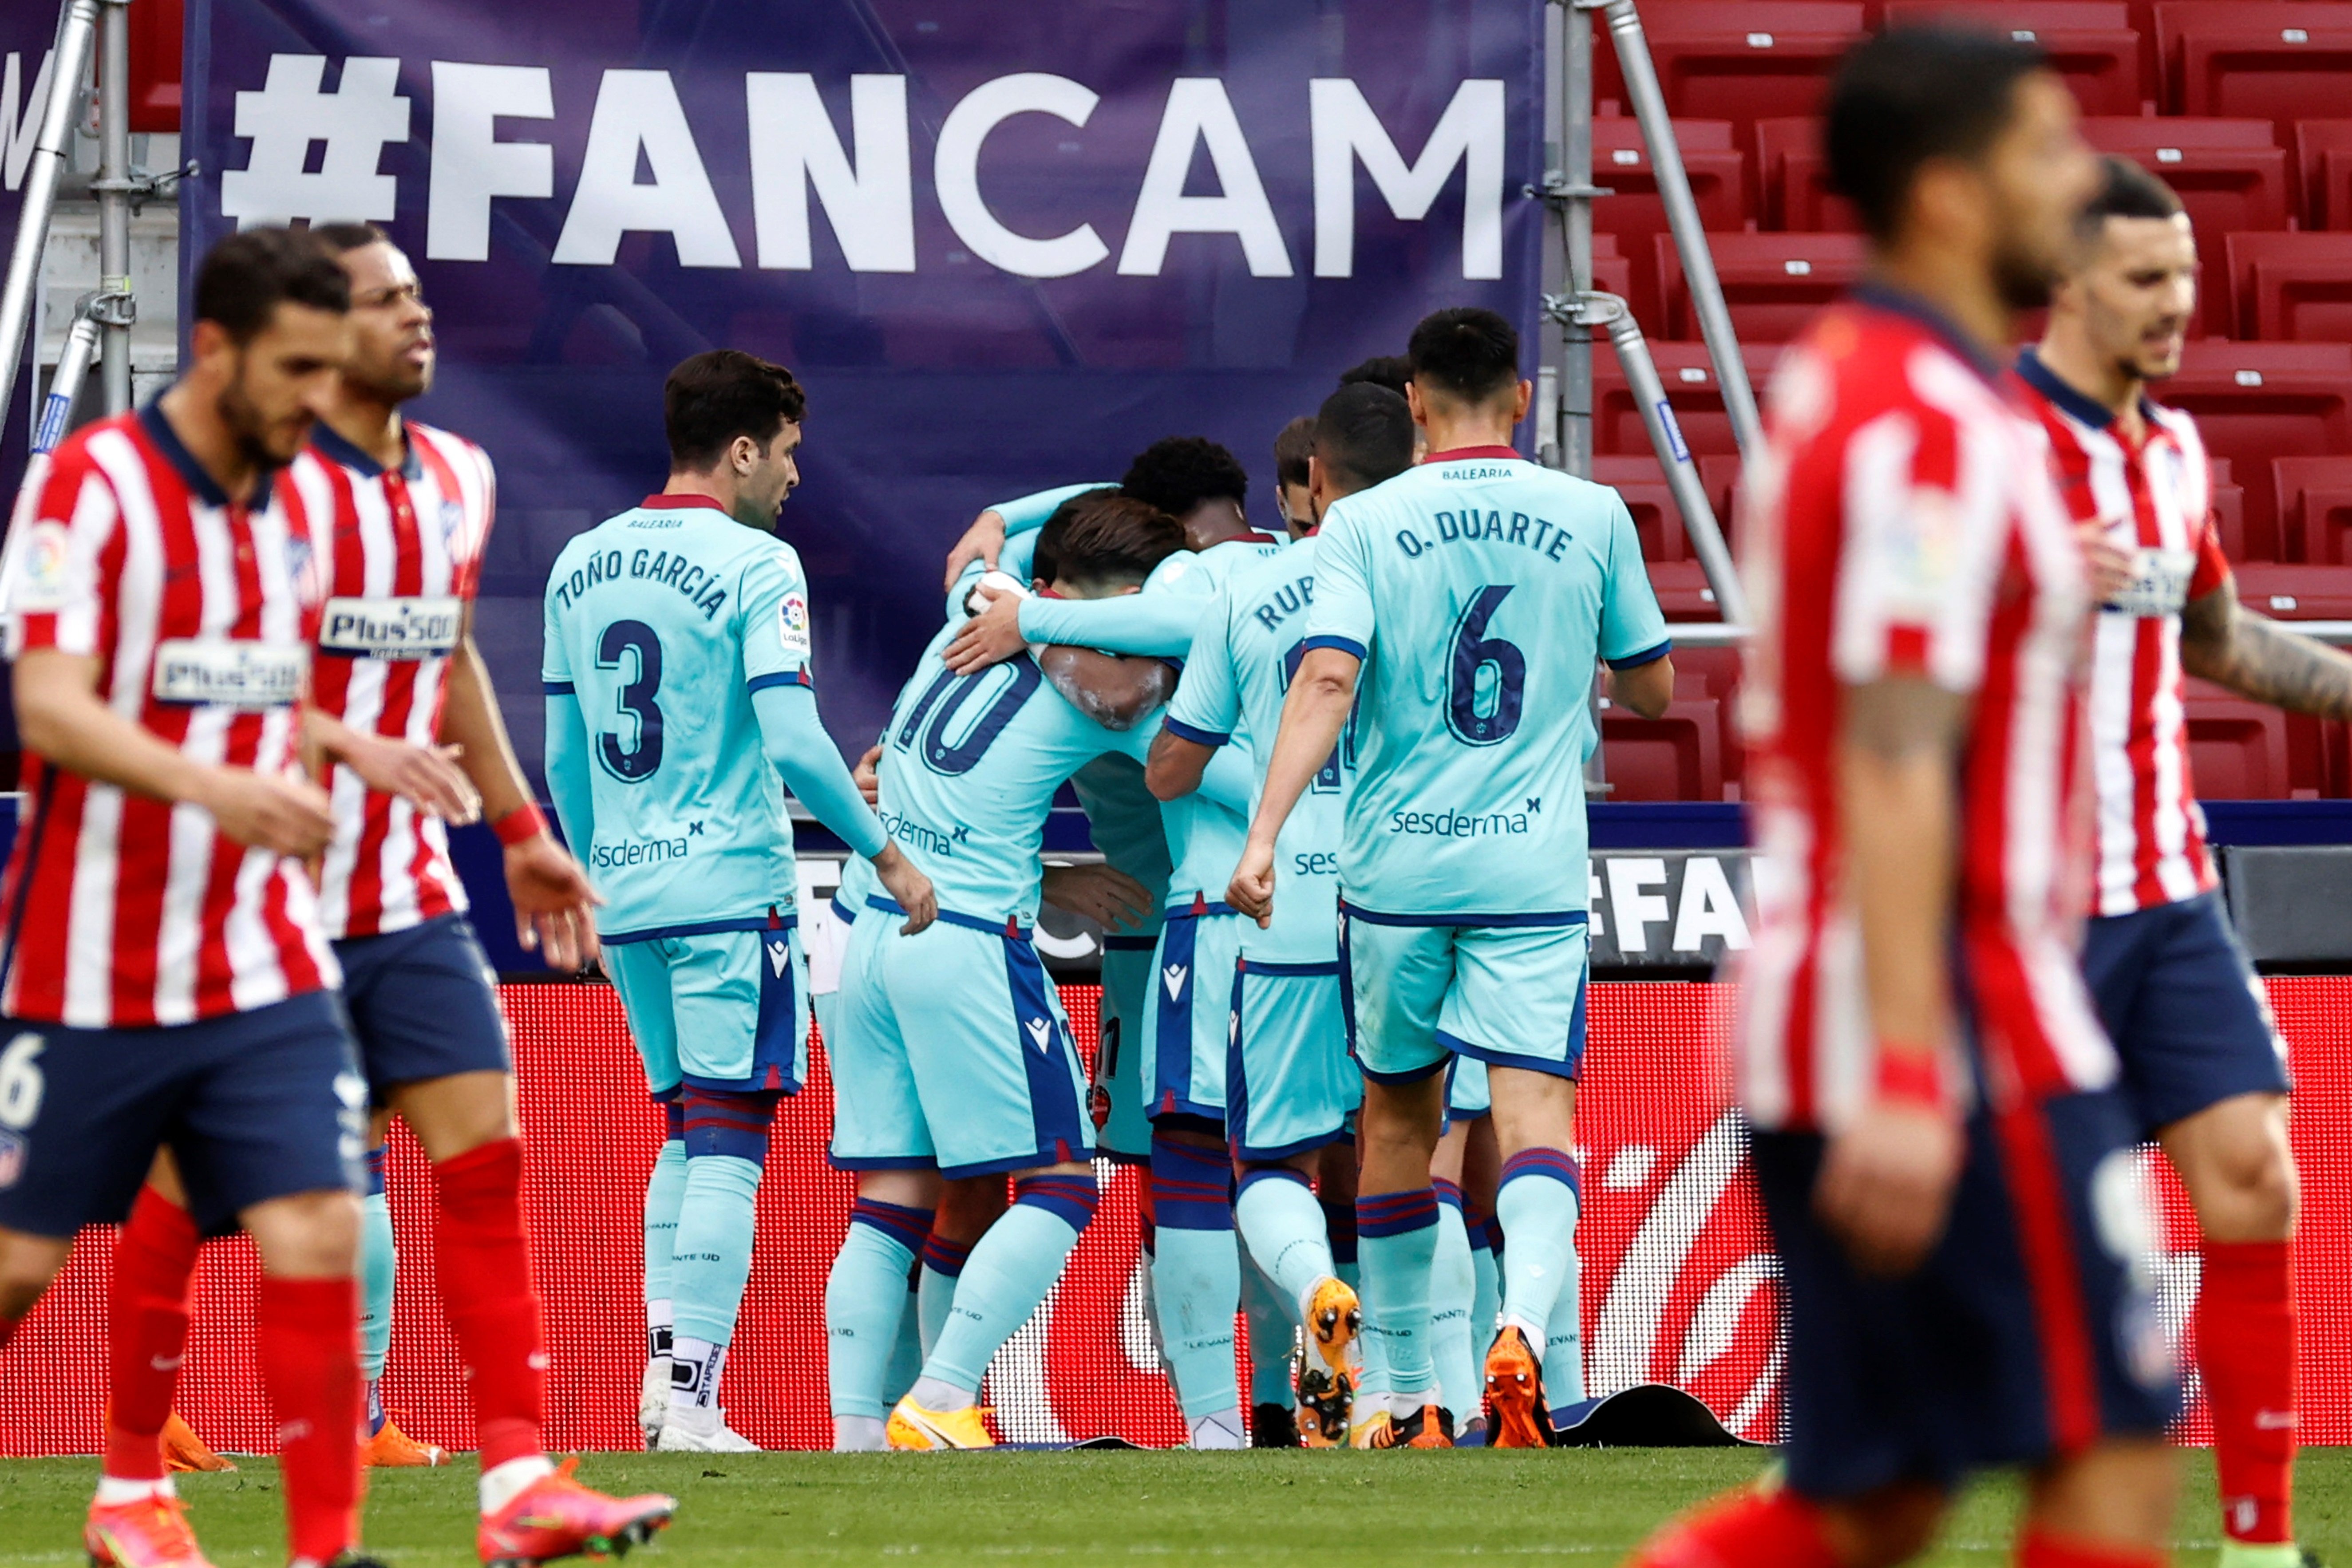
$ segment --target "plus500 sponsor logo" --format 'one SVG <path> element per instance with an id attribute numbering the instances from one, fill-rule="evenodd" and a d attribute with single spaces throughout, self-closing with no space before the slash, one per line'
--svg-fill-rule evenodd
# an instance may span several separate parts
<path id="1" fill-rule="evenodd" d="M 415 659 L 450 653 L 459 641 L 462 616 L 462 603 L 455 597 L 399 596 L 382 598 L 336 597 L 326 602 L 319 645 L 325 652 L 353 658 Z"/>

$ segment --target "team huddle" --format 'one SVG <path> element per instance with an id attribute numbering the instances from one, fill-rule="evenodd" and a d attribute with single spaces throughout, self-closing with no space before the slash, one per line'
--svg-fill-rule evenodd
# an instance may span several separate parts
<path id="1" fill-rule="evenodd" d="M 261 1255 L 256 1342 L 279 1430 L 291 1561 L 357 1568 L 362 1463 L 436 1463 L 381 1408 L 394 1262 L 381 1168 L 386 1119 L 405 1120 L 432 1165 L 438 1284 L 478 1418 L 481 1559 L 505 1566 L 627 1551 L 670 1521 L 674 1500 L 596 1493 L 541 1452 L 546 1350 L 529 1257 L 509 1039 L 449 857 L 446 824 L 491 823 L 525 946 L 611 977 L 667 1126 L 646 1194 L 644 1436 L 656 1450 L 749 1450 L 718 1399 L 749 1271 L 770 1122 L 808 1078 L 813 1020 L 835 1088 L 831 1160 L 857 1187 L 824 1299 L 836 1450 L 987 1448 L 989 1364 L 1049 1294 L 1099 1203 L 1098 1171 L 1132 1171 L 1146 1224 L 1148 1310 L 1194 1448 L 1543 1447 L 1583 1415 L 1573 1118 L 1586 1031 L 1591 696 L 1654 717 L 1675 698 L 1672 647 L 1622 500 L 1517 453 L 1531 395 L 1515 329 L 1486 310 L 1441 310 L 1275 439 L 1282 538 L 1250 525 L 1244 465 L 1197 437 L 1153 441 L 1117 483 L 1079 483 L 988 507 L 948 556 L 942 617 L 865 758 L 847 765 L 819 721 L 808 581 L 777 533 L 811 400 L 789 370 L 731 349 L 695 354 L 665 384 L 666 484 L 564 547 L 544 591 L 545 778 L 563 843 L 532 804 L 470 632 L 495 479 L 479 447 L 400 415 L 433 377 L 431 320 L 406 258 L 373 226 L 337 225 L 225 239 L 197 271 L 188 369 L 153 405 L 81 430 L 27 477 L 1 582 L 29 802 L 8 870 L 0 1083 L 0 1347 L 90 1223 L 115 1223 L 105 1461 L 85 1545 L 117 1568 L 202 1565 L 166 1458 L 213 1462 L 171 1417 L 198 1245 L 242 1227 Z M 2352 715 L 2352 662 L 2238 608 L 2194 423 L 2152 400 L 2195 307 L 2196 245 L 2176 196 L 2150 174 L 2084 148 L 2069 95 L 2031 44 L 1939 29 L 1892 29 L 1854 50 L 1830 90 L 1827 163 L 1871 233 L 1874 279 L 1785 353 L 1742 487 L 1740 557 L 1756 618 L 1742 695 L 1758 848 L 1778 867 L 1743 973 L 1738 1070 L 1788 1309 L 1786 1468 L 1661 1530 L 1633 1559 L 1647 1568 L 1859 1568 L 1917 1555 L 1969 1470 L 2018 1464 L 2032 1478 L 2016 1560 L 2035 1568 L 2158 1564 L 2169 1535 L 2178 1370 L 2154 1309 L 2134 1145 L 2154 1138 L 2181 1174 L 2204 1234 L 2198 1327 L 2231 1568 L 2294 1568 L 2294 1170 L 2283 1049 L 2221 906 L 2187 768 L 2184 674 L 2304 711 Z M 1098 1048 L 1081 1052 L 1033 936 L 1047 902 L 1106 930 Z M 824 943 L 805 939 L 787 793 L 849 848 Z M 1085 808 L 1100 862 L 1048 865 L 1044 832 L 1065 784 Z M 2014 312 L 2048 301 L 2043 340 L 2007 364 Z"/>

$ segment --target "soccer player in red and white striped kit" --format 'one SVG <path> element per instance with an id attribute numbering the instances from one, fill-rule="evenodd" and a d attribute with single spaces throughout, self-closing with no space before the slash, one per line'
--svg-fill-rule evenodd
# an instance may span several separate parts
<path id="1" fill-rule="evenodd" d="M 339 978 L 301 864 L 333 837 L 326 796 L 298 774 L 305 671 L 320 594 L 310 566 L 326 546 L 272 489 L 273 471 L 297 454 L 349 348 L 349 282 L 331 254 L 309 237 L 261 229 L 222 241 L 197 269 L 186 371 L 154 404 L 81 429 L 29 472 L 0 570 L 29 802 L 0 897 L 6 942 L 0 1003 L 0 1344 L 53 1278 L 80 1226 L 123 1219 L 160 1149 L 173 1152 L 196 1229 L 242 1226 L 256 1240 L 263 1267 L 254 1310 L 260 1369 L 278 1421 L 290 1556 L 299 1564 L 350 1560 L 358 1527 L 354 1259 L 364 1085 L 332 989 Z M 85 1539 L 94 1563 L 203 1562 L 158 1456 L 102 1479 Z M 133 1313 L 110 1322 L 110 1357 L 119 1366 L 142 1332 Z"/>
<path id="2" fill-rule="evenodd" d="M 2151 400 L 2148 386 L 2176 371 L 2197 304 L 2198 253 L 2189 220 L 2174 193 L 2157 176 L 2125 159 L 2108 158 L 2041 345 L 2021 356 L 2018 370 L 2050 437 L 2061 489 L 2074 518 L 2125 557 L 2130 580 L 2101 607 L 2090 696 L 2097 811 L 2097 878 L 2084 959 L 2091 992 L 2122 1060 L 2124 1087 L 2143 1131 L 2159 1142 L 2186 1186 L 2203 1237 L 2196 1340 L 2213 1433 L 2224 1532 L 2221 1568 L 2297 1568 L 2290 1507 L 2296 1437 L 2295 1312 L 2290 1251 L 2297 1201 L 2284 1052 L 2258 983 L 2228 923 L 2193 791 L 2184 716 L 2184 671 L 2286 710 L 2352 719 L 2352 659 L 2241 607 L 2213 515 L 2210 469 L 2193 419 Z"/>
<path id="3" fill-rule="evenodd" d="M 479 1553 L 485 1563 L 527 1563 L 635 1541 L 664 1526 L 677 1505 L 667 1496 L 609 1498 L 553 1469 L 541 1446 L 547 1356 L 521 1205 L 521 1163 L 509 1047 L 487 963 L 470 928 L 442 824 L 488 815 L 505 847 L 505 876 L 523 942 L 567 970 L 594 955 L 593 894 L 583 869 L 550 836 L 510 748 L 470 633 L 472 603 L 495 501 L 489 458 L 464 438 L 403 418 L 399 406 L 429 387 L 435 361 L 430 315 L 407 258 L 372 225 L 330 225 L 313 229 L 349 277 L 351 347 L 308 447 L 277 480 L 279 503 L 319 538 L 320 594 L 307 730 L 324 763 L 336 830 L 319 862 L 320 924 L 333 943 L 361 1065 L 379 1121 L 397 1110 L 434 1165 L 437 1286 L 467 1372 L 481 1451 Z M 183 1342 L 198 1229 L 165 1182 L 143 1193 L 125 1229 L 111 1294 L 114 1310 L 140 1324 L 142 1342 L 113 1363 L 107 1471 L 151 1465 Z"/>

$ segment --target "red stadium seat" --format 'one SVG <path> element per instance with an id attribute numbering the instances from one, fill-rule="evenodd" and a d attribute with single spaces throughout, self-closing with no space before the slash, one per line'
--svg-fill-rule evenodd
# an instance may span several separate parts
<path id="1" fill-rule="evenodd" d="M 2226 240 L 2227 268 L 2240 334 L 2266 342 L 2352 342 L 2352 234 L 2232 234 Z"/>
<path id="2" fill-rule="evenodd" d="M 1828 75 L 1845 50 L 1865 32 L 1864 6 L 1825 0 L 1650 0 L 1640 12 L 1670 113 L 1730 120 L 1742 150 L 1753 149 L 1748 126 L 1758 119 L 1812 114 L 1818 107 Z M 1624 91 L 1613 47 L 1604 27 L 1595 27 L 1595 100 L 1624 104 Z"/>
<path id="3" fill-rule="evenodd" d="M 2209 340 L 2189 342 L 2181 371 L 2159 387 L 2158 397 L 2196 416 L 2210 451 L 2232 460 L 2234 480 L 2244 488 L 2244 528 L 2252 553 L 2263 553 L 2256 542 L 2273 529 L 2278 511 L 2272 486 L 2272 459 L 2281 457 L 2352 453 L 2352 346 L 2326 343 L 2249 343 Z"/>
<path id="4" fill-rule="evenodd" d="M 2305 229 L 2352 229 L 2352 119 L 2303 120 L 2295 127 L 2295 150 L 2300 184 L 2300 206 Z"/>
<path id="5" fill-rule="evenodd" d="M 1710 699 L 1677 695 L 1658 720 L 1646 720 L 1614 705 L 1601 709 L 1602 761 L 1610 786 L 1606 798 L 1612 801 L 1717 800 L 1723 795 L 1721 703 Z"/>
<path id="6" fill-rule="evenodd" d="M 2287 718 L 2280 710 L 2225 694 L 2206 695 L 2215 689 L 2206 686 L 2184 699 L 2191 774 L 2199 795 L 2217 799 L 2286 799 L 2294 790 Z"/>
<path id="7" fill-rule="evenodd" d="M 1862 278 L 1867 262 L 1864 243 L 1859 235 L 1718 234 L 1706 237 L 1737 332 L 1741 342 L 1777 343 L 1791 339 L 1817 312 Z M 1656 240 L 1664 335 L 1685 341 L 1701 334 L 1683 271 L 1669 237 Z"/>
<path id="8" fill-rule="evenodd" d="M 2280 530 L 2288 560 L 2316 565 L 2352 565 L 2352 455 L 2279 458 L 2272 464 L 2274 492 L 2278 500 Z"/>
<path id="9" fill-rule="evenodd" d="M 2038 43 L 2074 91 L 2084 114 L 2135 115 L 2153 90 L 2142 91 L 2142 40 L 2132 21 L 2129 7 L 2118 0 L 2006 0 L 1994 10 L 1980 4 L 1956 4 L 1951 0 L 1888 0 L 1879 8 L 1883 24 L 1918 23 L 1939 17 L 1997 26 L 2018 39 Z"/>
<path id="10" fill-rule="evenodd" d="M 1755 126 L 1760 214 L 1763 228 L 1791 232 L 1857 232 L 1861 225 L 1850 204 L 1828 189 L 1825 160 L 1821 148 L 1818 121 L 1808 118 L 1761 120 Z"/>
<path id="11" fill-rule="evenodd" d="M 2275 121 L 2284 134 L 2297 119 L 2333 116 L 2345 107 L 2347 72 L 2352 70 L 2352 7 L 2307 0 L 2174 0 L 2156 6 L 2158 49 L 2174 89 L 2170 106 L 2187 115 L 2261 117 Z"/>
<path id="12" fill-rule="evenodd" d="M 2245 529 L 2243 489 L 2234 482 L 2231 459 L 2209 457 L 2216 528 L 2225 554 L 2233 563 L 2247 557 L 2249 546 Z"/>
<path id="13" fill-rule="evenodd" d="M 1738 452 L 1706 349 L 1696 342 L 1654 342 L 1649 344 L 1686 449 L 1696 454 Z M 1594 361 L 1594 441 L 1596 453 L 1648 455 L 1654 451 L 1635 403 L 1613 353 L 1596 352 Z M 1777 348 L 1774 344 L 1743 344 L 1743 355 L 1751 383 L 1760 398 Z"/>
<path id="14" fill-rule="evenodd" d="M 1614 237 L 1620 255 L 1646 260 L 1653 253 L 1652 237 L 1670 232 L 1646 146 L 1634 120 L 1611 117 L 1593 121 L 1593 183 L 1616 194 L 1595 201 L 1592 214 L 1597 240 L 1603 233 Z M 1734 231 L 1748 226 L 1748 156 L 1733 145 L 1733 128 L 1727 121 L 1675 121 L 1673 128 L 1702 221 L 1708 230 Z M 1659 320 L 1654 273 L 1646 265 L 1637 269 L 1630 301 L 1645 328 L 1655 328 Z"/>
<path id="15" fill-rule="evenodd" d="M 1661 468 L 1654 455 L 1596 455 L 1590 479 L 1618 490 L 1633 520 L 1644 561 L 1652 565 L 1689 561 L 1691 554 L 1680 514 Z"/>
<path id="16" fill-rule="evenodd" d="M 2085 138 L 2099 151 L 2133 159 L 2165 179 L 2180 195 L 2210 260 L 2217 259 L 2221 237 L 2230 233 L 2284 229 L 2294 206 L 2288 155 L 2274 141 L 2273 128 L 2268 120 L 2222 120 L 2090 118 L 2082 122 Z M 2209 295 L 2203 327 L 2213 336 L 2231 336 L 2221 290 Z"/>

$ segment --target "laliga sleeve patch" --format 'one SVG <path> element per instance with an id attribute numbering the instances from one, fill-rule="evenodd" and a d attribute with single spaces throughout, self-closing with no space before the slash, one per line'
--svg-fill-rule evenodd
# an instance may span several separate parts
<path id="1" fill-rule="evenodd" d="M 782 602 L 779 613 L 779 642 L 785 653 L 805 658 L 811 652 L 810 620 L 807 601 L 803 594 L 796 592 L 785 595 Z"/>
<path id="2" fill-rule="evenodd" d="M 65 608 L 68 603 L 71 574 L 71 534 L 66 523 L 47 519 L 33 524 L 26 536 L 19 567 L 9 593 L 9 608 L 19 613 L 52 612 Z"/>

